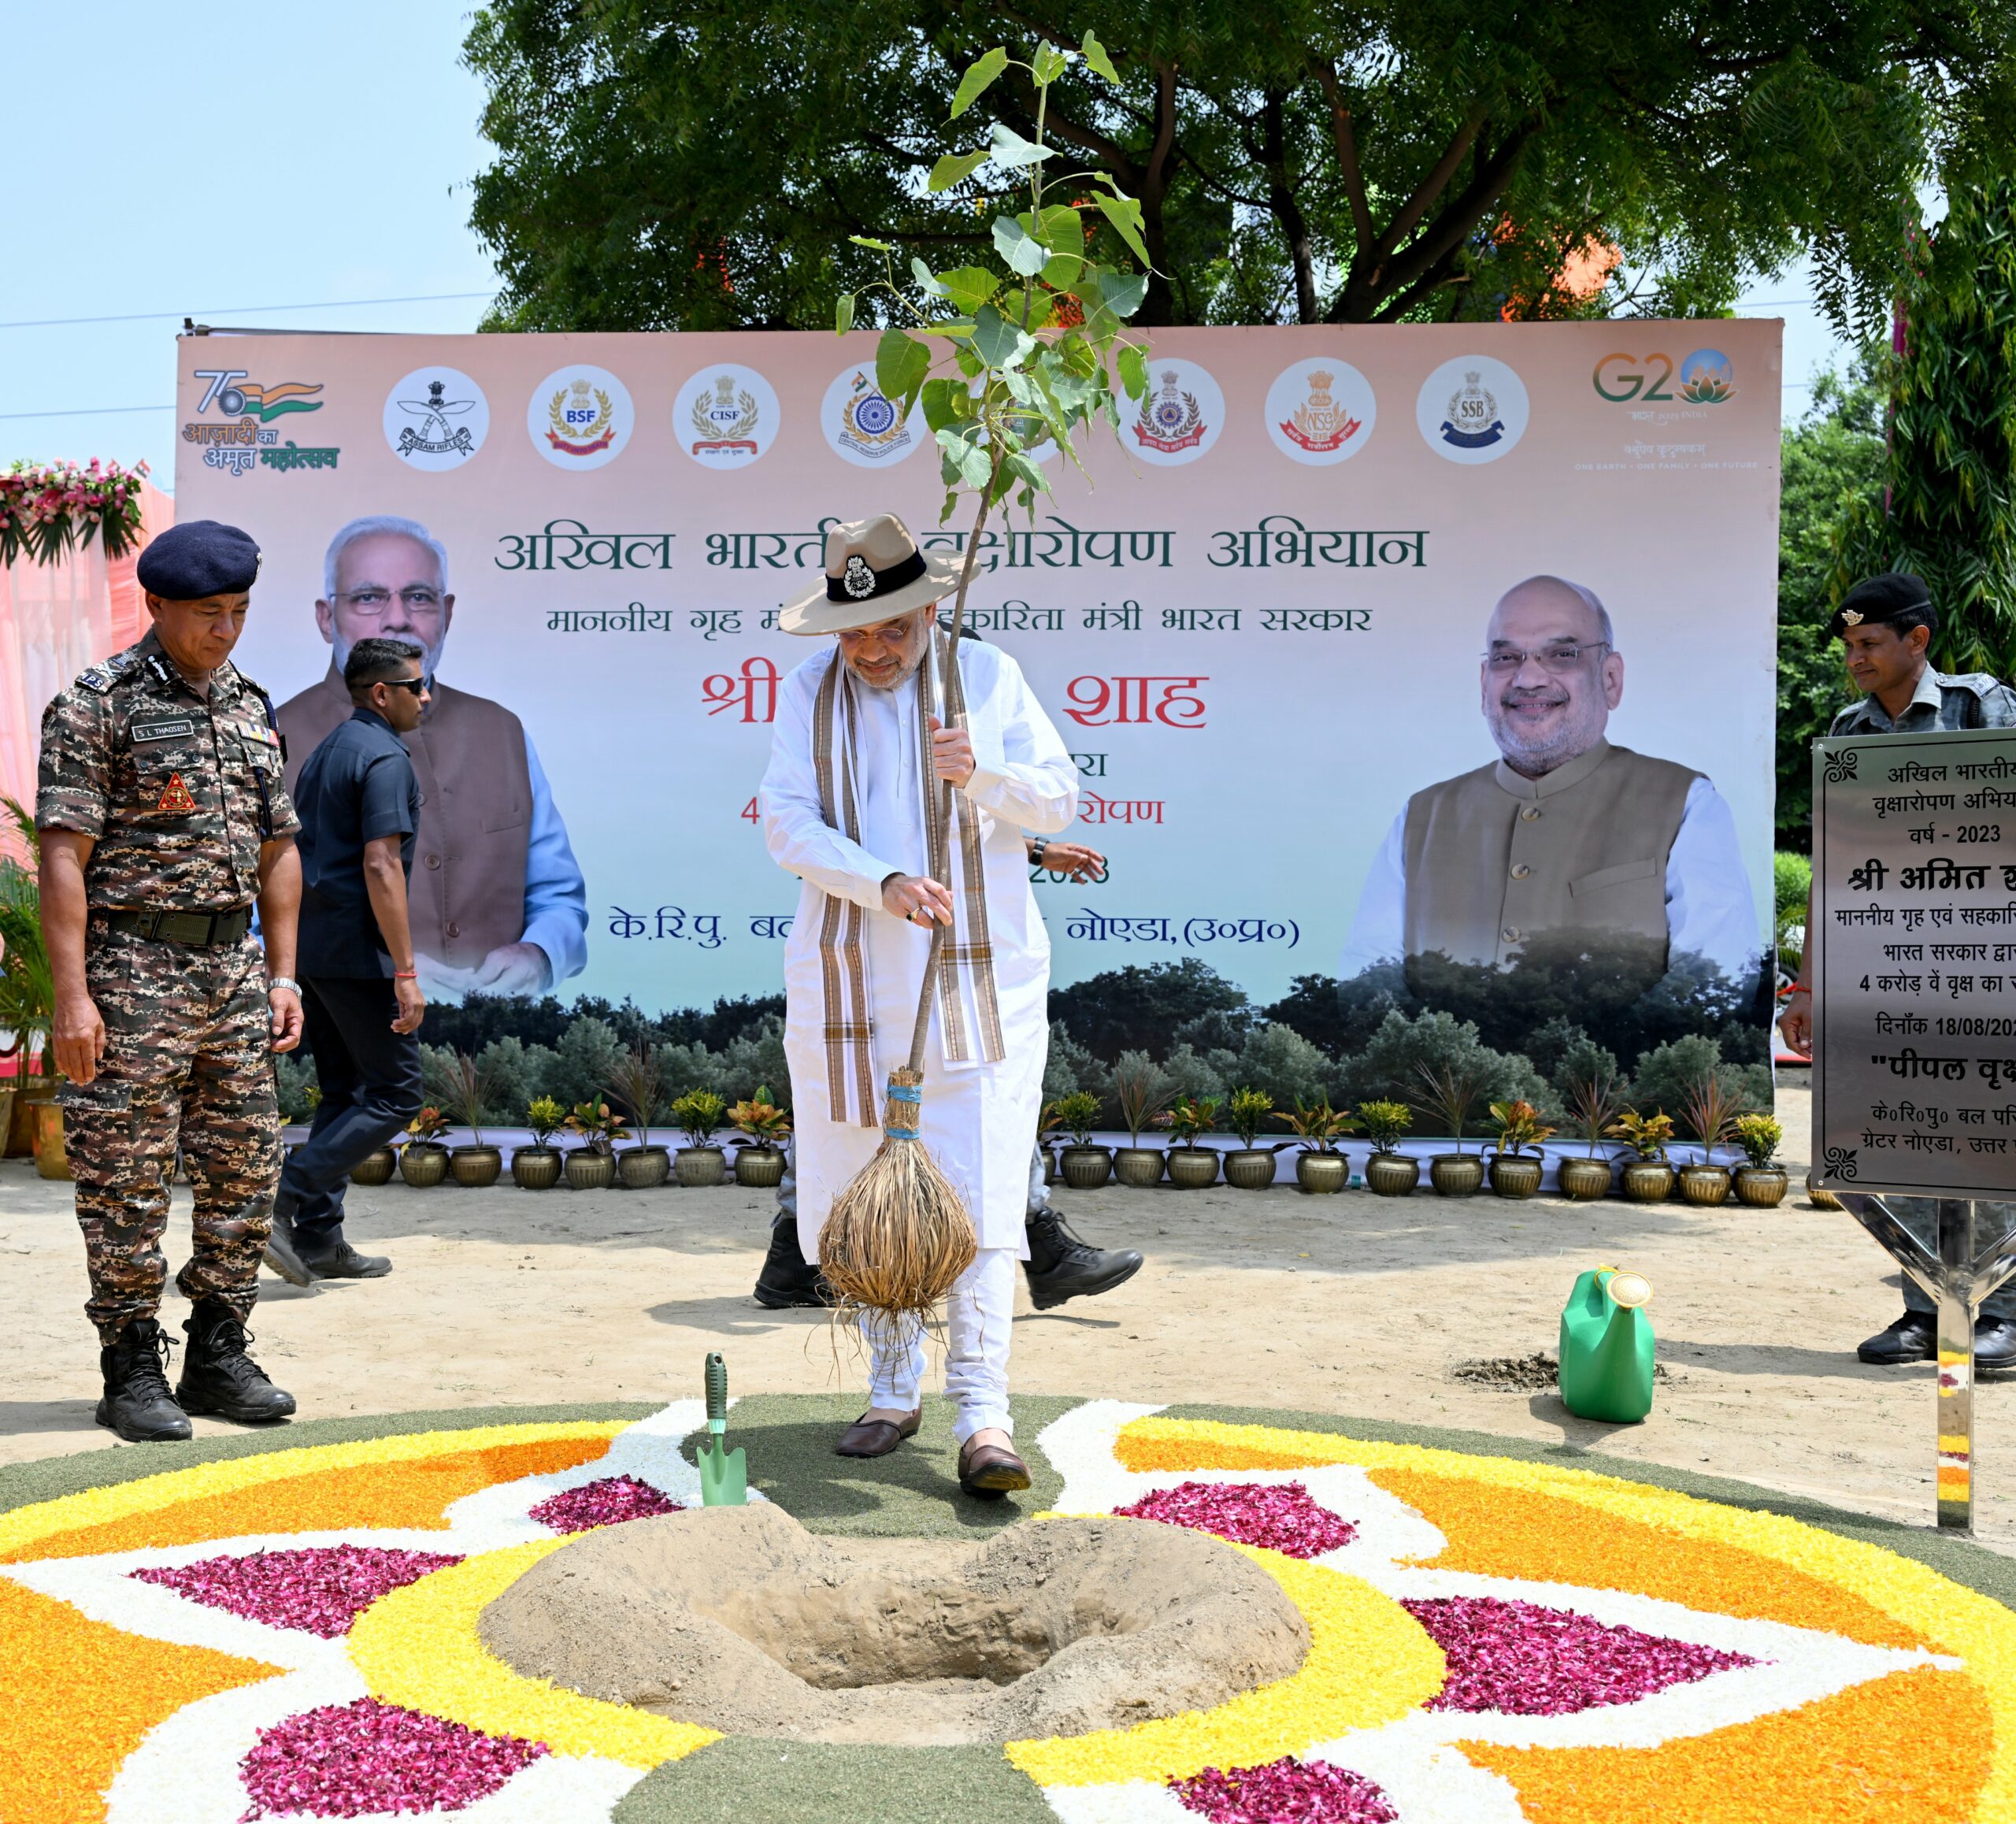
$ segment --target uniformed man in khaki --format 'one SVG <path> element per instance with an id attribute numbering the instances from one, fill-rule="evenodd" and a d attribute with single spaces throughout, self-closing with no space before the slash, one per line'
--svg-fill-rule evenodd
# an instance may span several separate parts
<path id="1" fill-rule="evenodd" d="M 246 1331 L 278 1171 L 279 1122 L 271 1054 L 299 1043 L 303 1014 L 291 970 L 301 882 L 293 840 L 299 825 L 283 786 L 281 751 L 265 693 L 230 665 L 258 566 L 258 546 L 237 528 L 200 521 L 173 527 L 146 547 L 137 569 L 154 628 L 139 644 L 86 671 L 44 713 L 37 802 L 42 913 L 55 984 L 54 1056 L 91 1286 L 87 1313 L 99 1333 L 103 1392 L 94 1416 L 129 1442 L 187 1439 L 191 1411 L 250 1423 L 284 1418 L 295 1406 L 246 1354 Z M 176 1283 L 193 1306 L 181 1377 L 172 1395 L 164 1369 L 171 1346 L 156 1317 L 165 1280 L 166 1173 L 179 1147 L 194 1198 L 193 1251 Z M 265 950 L 250 935 L 256 900 Z"/>

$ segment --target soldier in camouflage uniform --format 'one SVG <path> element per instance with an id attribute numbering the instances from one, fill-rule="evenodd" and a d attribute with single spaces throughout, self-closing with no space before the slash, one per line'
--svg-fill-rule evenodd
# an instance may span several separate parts
<path id="1" fill-rule="evenodd" d="M 237 528 L 202 521 L 175 527 L 149 544 L 137 568 L 154 627 L 140 643 L 87 670 L 51 703 L 43 717 L 37 807 L 43 914 L 56 988 L 54 1050 L 91 1287 L 87 1313 L 99 1333 L 104 1390 L 95 1417 L 130 1442 L 188 1438 L 191 1411 L 247 1422 L 284 1418 L 295 1407 L 246 1355 L 246 1331 L 277 1175 L 279 1125 L 271 1054 L 298 1043 L 302 1016 L 291 970 L 300 891 L 295 814 L 282 785 L 282 756 L 266 694 L 228 662 L 248 608 L 258 547 Z M 161 1245 L 169 1204 L 163 1179 L 179 1145 L 194 1196 L 193 1254 L 176 1281 L 193 1306 L 180 1382 L 172 1396 L 163 1368 L 170 1345 L 155 1318 L 167 1273 Z M 249 933 L 256 898 L 265 949 Z"/>

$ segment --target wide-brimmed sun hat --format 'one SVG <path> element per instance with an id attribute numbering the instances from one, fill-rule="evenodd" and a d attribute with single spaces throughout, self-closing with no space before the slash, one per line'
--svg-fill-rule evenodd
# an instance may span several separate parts
<path id="1" fill-rule="evenodd" d="M 820 587 L 784 606 L 778 623 L 784 632 L 817 636 L 876 625 L 943 599 L 957 588 L 960 565 L 947 556 L 922 551 L 899 517 L 883 513 L 862 521 L 836 524 L 827 534 L 824 580 Z"/>

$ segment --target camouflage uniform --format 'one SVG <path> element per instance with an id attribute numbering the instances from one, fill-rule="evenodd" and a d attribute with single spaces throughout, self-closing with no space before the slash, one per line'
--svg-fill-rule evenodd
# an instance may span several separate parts
<path id="1" fill-rule="evenodd" d="M 36 825 L 74 831 L 95 840 L 87 869 L 87 982 L 106 1027 L 106 1049 L 92 1084 L 66 1085 L 60 1095 L 92 1289 L 86 1311 L 108 1347 L 131 1319 L 154 1316 L 166 1277 L 161 1244 L 169 1203 L 162 1179 L 179 1144 L 194 1196 L 193 1255 L 176 1282 L 191 1302 L 214 1296 L 243 1320 L 252 1307 L 277 1174 L 279 1121 L 270 1051 L 270 1020 L 263 952 L 248 932 L 236 941 L 199 947 L 112 929 L 105 914 L 115 908 L 214 914 L 248 907 L 258 893 L 260 845 L 300 828 L 282 783 L 280 752 L 265 695 L 228 662 L 213 673 L 207 699 L 187 684 L 153 636 L 83 674 L 49 705 L 43 722 Z"/>

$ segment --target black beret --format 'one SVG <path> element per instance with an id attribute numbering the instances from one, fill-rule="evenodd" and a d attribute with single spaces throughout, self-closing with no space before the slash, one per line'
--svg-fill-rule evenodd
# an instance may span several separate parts
<path id="1" fill-rule="evenodd" d="M 216 595 L 249 591 L 258 576 L 261 554 L 255 541 L 242 529 L 213 521 L 202 520 L 176 524 L 152 539 L 143 551 L 136 566 L 136 576 L 143 591 L 167 600 L 193 601 Z"/>
<path id="2" fill-rule="evenodd" d="M 1864 579 L 1848 591 L 1829 621 L 1829 634 L 1837 638 L 1851 627 L 1868 624 L 1899 625 L 1904 629 L 1922 624 L 1936 627 L 1936 617 L 1926 584 L 1916 576 L 1906 573 L 1887 572 Z"/>

